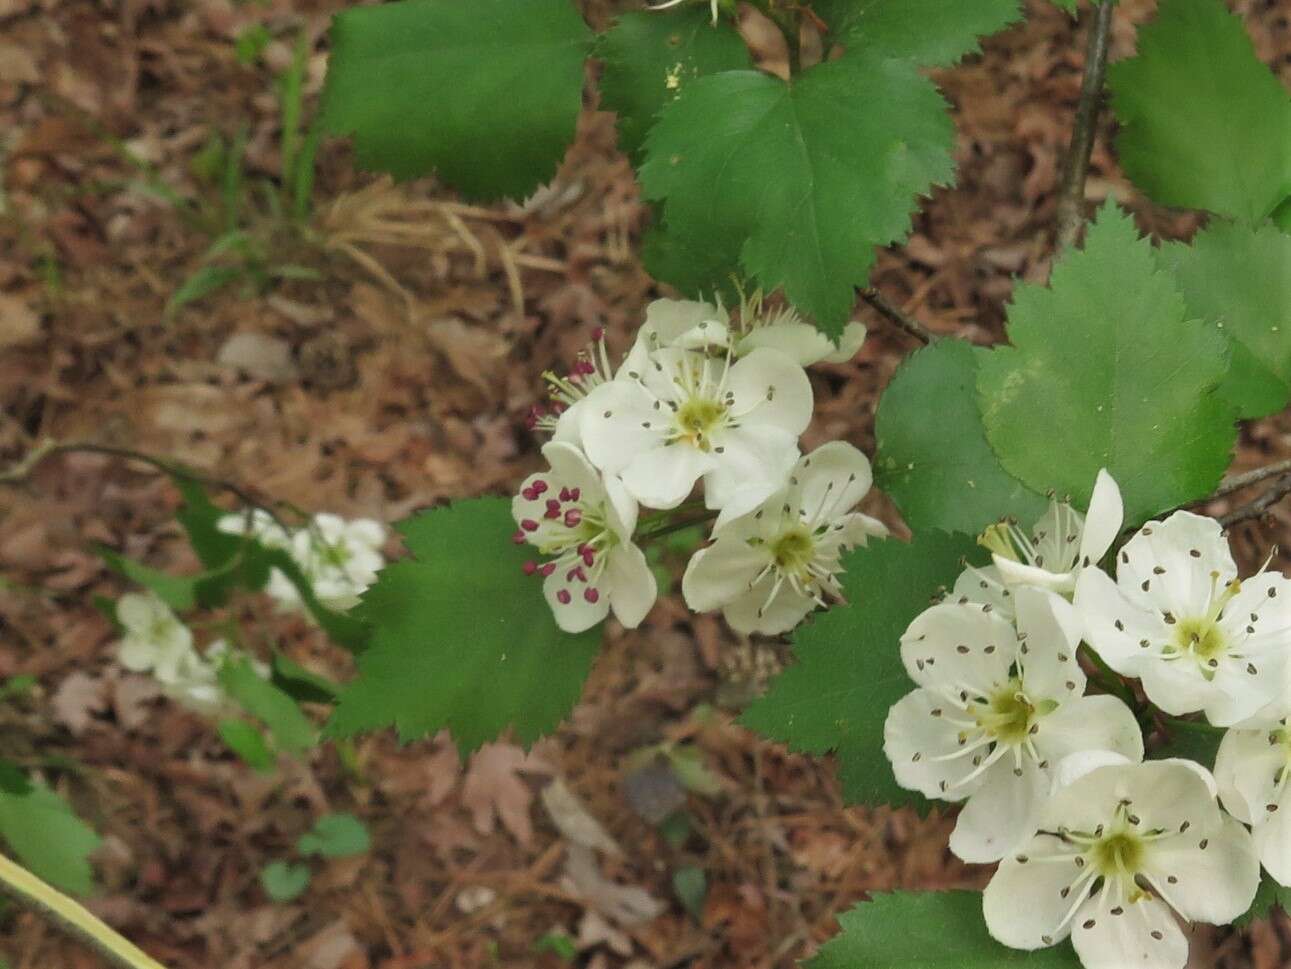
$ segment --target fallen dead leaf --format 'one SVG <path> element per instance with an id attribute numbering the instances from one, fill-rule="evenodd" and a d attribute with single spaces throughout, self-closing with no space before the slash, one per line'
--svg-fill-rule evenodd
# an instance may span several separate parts
<path id="1" fill-rule="evenodd" d="M 108 708 L 107 685 L 101 677 L 81 672 L 73 672 L 62 681 L 51 699 L 51 705 L 56 720 L 78 736 L 86 730 L 94 720 L 94 714 L 106 712 Z"/>
<path id="2" fill-rule="evenodd" d="M 533 793 L 529 786 L 516 775 L 525 764 L 527 756 L 518 746 L 504 743 L 484 745 L 472 757 L 462 786 L 461 803 L 471 811 L 475 828 L 481 834 L 491 834 L 498 819 L 519 844 L 527 847 L 533 840 L 533 827 L 530 815 Z"/>
<path id="3" fill-rule="evenodd" d="M 600 872 L 593 850 L 574 842 L 568 846 L 563 882 L 567 890 L 579 895 L 592 907 L 620 926 L 631 927 L 650 921 L 664 912 L 667 906 L 641 887 L 620 885 L 608 879 Z"/>
<path id="4" fill-rule="evenodd" d="M 614 857 L 622 857 L 622 850 L 596 819 L 590 814 L 582 803 L 561 778 L 557 778 L 541 790 L 541 799 L 552 821 L 565 837 L 578 844 L 604 852 Z"/>
<path id="5" fill-rule="evenodd" d="M 0 294 L 0 350 L 20 346 L 24 346 L 38 341 L 42 334 L 39 318 L 33 309 L 23 300 L 11 294 Z M 0 81 L 4 81 L 2 57 L 4 49 L 0 47 Z"/>

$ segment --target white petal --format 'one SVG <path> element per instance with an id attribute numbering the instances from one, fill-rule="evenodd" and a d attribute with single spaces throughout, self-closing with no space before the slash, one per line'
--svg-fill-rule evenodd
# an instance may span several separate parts
<path id="1" fill-rule="evenodd" d="M 771 556 L 765 545 L 751 545 L 741 538 L 719 538 L 712 546 L 698 551 L 692 556 L 683 577 L 682 590 L 688 607 L 695 612 L 708 612 L 725 606 L 746 594 L 757 577 L 771 561 Z"/>
<path id="2" fill-rule="evenodd" d="M 558 415 L 552 435 L 552 441 L 571 444 L 580 448 L 584 446 L 582 438 L 582 415 L 585 411 L 586 397 L 575 401 Z"/>
<path id="3" fill-rule="evenodd" d="M 726 334 L 725 314 L 717 307 L 705 302 L 682 300 L 660 299 L 648 304 L 644 323 L 639 331 L 638 342 L 648 351 L 658 348 L 675 345 L 684 337 L 691 337 L 704 323 L 701 333 L 713 332 L 712 341 Z M 717 346 L 725 346 L 727 342 L 723 339 Z"/>
<path id="4" fill-rule="evenodd" d="M 1283 657 L 1269 656 L 1252 662 L 1225 657 L 1209 683 L 1210 693 L 1202 708 L 1207 719 L 1213 726 L 1228 727 L 1246 720 L 1279 696 L 1283 683 Z M 1253 667 L 1255 674 L 1249 672 Z"/>
<path id="5" fill-rule="evenodd" d="M 995 565 L 1004 581 L 1011 586 L 1023 586 L 1030 585 L 1056 592 L 1068 593 L 1074 586 L 1074 574 L 1066 571 L 1055 573 L 1044 568 L 1024 564 L 998 554 L 993 554 L 992 558 Z"/>
<path id="6" fill-rule="evenodd" d="M 744 426 L 777 428 L 796 438 L 805 430 L 813 412 L 813 396 L 810 382 L 803 368 L 782 353 L 768 349 L 757 349 L 736 362 L 731 368 L 727 379 L 727 388 L 734 397 L 733 413 L 748 415 L 742 419 Z"/>
<path id="7" fill-rule="evenodd" d="M 1184 969 L 1188 955 L 1187 941 L 1167 906 L 1151 897 L 1134 902 L 1108 897 L 1101 908 L 1091 900 L 1076 916 L 1072 933 L 1073 945 L 1085 969 Z M 1117 906 L 1123 911 L 1120 915 L 1112 915 L 1109 910 Z"/>
<path id="8" fill-rule="evenodd" d="M 868 492 L 872 484 L 872 472 L 870 462 L 862 452 L 850 444 L 842 441 L 831 441 L 799 459 L 790 476 L 797 481 L 794 494 L 804 519 L 823 521 L 837 519 L 856 506 Z"/>
<path id="9" fill-rule="evenodd" d="M 918 791 L 930 798 L 953 801 L 963 800 L 981 786 L 981 776 L 960 787 L 961 782 L 976 769 L 971 754 L 950 759 L 939 759 L 959 752 L 964 748 L 958 743 L 959 728 L 946 720 L 955 711 L 943 698 L 928 690 L 920 689 L 907 695 L 890 709 L 884 728 L 884 752 L 891 763 L 898 784 L 904 788 Z"/>
<path id="10" fill-rule="evenodd" d="M 1220 825 L 1211 830 L 1199 832 L 1191 831 L 1149 845 L 1144 871 L 1165 898 L 1188 920 L 1225 925 L 1248 910 L 1253 902 L 1260 878 L 1260 862 L 1250 833 L 1234 818 L 1223 815 Z"/>
<path id="11" fill-rule="evenodd" d="M 1042 758 L 1052 765 L 1057 765 L 1070 755 L 1081 751 L 1100 750 L 1118 753 L 1135 762 L 1141 761 L 1144 753 L 1141 730 L 1132 712 L 1122 701 L 1110 695 L 1092 695 L 1070 699 L 1040 721 L 1033 741 Z"/>
<path id="12" fill-rule="evenodd" d="M 850 361 L 862 347 L 867 335 L 867 329 L 864 324 L 855 321 L 847 323 L 839 340 L 837 348 L 823 358 L 823 362 L 830 363 L 844 363 Z"/>
<path id="13" fill-rule="evenodd" d="M 797 437 L 772 427 L 742 427 L 722 432 L 720 440 L 721 453 L 712 452 L 713 464 L 704 477 L 706 507 L 722 512 L 715 527 L 721 527 L 730 521 L 755 509 L 786 484 L 790 471 L 798 458 Z"/>
<path id="14" fill-rule="evenodd" d="M 148 636 L 155 621 L 173 615 L 168 607 L 153 593 L 125 593 L 117 602 L 115 612 L 118 620 L 128 631 Z"/>
<path id="15" fill-rule="evenodd" d="M 1284 660 L 1287 655 L 1288 633 L 1291 629 L 1291 580 L 1277 572 L 1265 572 L 1242 581 L 1240 590 L 1226 605 L 1219 624 L 1243 654 L 1273 655 Z M 1255 631 L 1248 634 L 1248 627 Z"/>
<path id="16" fill-rule="evenodd" d="M 588 459 L 582 450 L 572 444 L 552 441 L 543 446 L 541 453 L 550 466 L 552 474 L 562 486 L 580 489 L 582 500 L 594 503 L 603 499 L 605 489 L 603 485 L 601 475 Z M 544 494 L 544 498 L 552 496 Z"/>
<path id="17" fill-rule="evenodd" d="M 148 672 L 156 662 L 158 651 L 156 647 L 150 640 L 128 634 L 118 645 L 118 660 L 127 669 L 134 672 Z"/>
<path id="18" fill-rule="evenodd" d="M 732 629 L 745 635 L 776 635 L 793 630 L 817 605 L 814 600 L 799 593 L 786 581 L 775 590 L 776 576 L 768 573 L 743 595 L 738 597 L 723 609 L 723 616 Z"/>
<path id="19" fill-rule="evenodd" d="M 885 538 L 890 535 L 890 531 L 885 524 L 880 521 L 862 513 L 854 512 L 838 519 L 835 523 L 834 528 L 818 541 L 818 548 L 822 549 L 836 547 L 840 549 L 848 549 L 866 545 L 869 538 Z"/>
<path id="20" fill-rule="evenodd" d="M 347 523 L 346 530 L 347 539 L 354 542 L 372 549 L 379 549 L 384 545 L 387 535 L 386 526 L 380 522 L 370 519 L 361 518 L 352 520 Z"/>
<path id="21" fill-rule="evenodd" d="M 1031 587 L 1017 587 L 1014 594 L 1015 617 L 1019 637 L 1024 640 L 1019 660 L 1023 671 L 1023 686 L 1033 700 L 1078 697 L 1084 692 L 1086 678 L 1076 659 L 1076 651 L 1081 639 L 1079 623 L 1072 605 L 1053 593 Z"/>
<path id="22" fill-rule="evenodd" d="M 1113 751 L 1095 749 L 1082 751 L 1070 754 L 1060 761 L 1052 772 L 1054 794 L 1061 789 L 1075 784 L 1087 775 L 1104 767 L 1129 765 L 1137 762 L 1124 755 Z M 1050 812 L 1050 816 L 1060 820 L 1057 810 Z M 1095 820 L 1092 827 L 1099 823 Z"/>
<path id="23" fill-rule="evenodd" d="M 761 347 L 777 350 L 804 367 L 820 362 L 842 363 L 851 359 L 859 349 L 865 338 L 865 327 L 858 323 L 850 323 L 845 329 L 838 346 L 814 326 L 804 322 L 793 320 L 769 325 L 757 326 L 745 335 L 738 344 L 737 351 L 741 357 Z"/>
<path id="24" fill-rule="evenodd" d="M 609 473 L 620 473 L 638 456 L 661 445 L 665 438 L 665 421 L 654 408 L 651 397 L 635 383 L 625 380 L 614 380 L 598 387 L 581 402 L 580 430 L 587 456 L 595 466 Z"/>
<path id="25" fill-rule="evenodd" d="M 628 492 L 618 475 L 606 475 L 603 483 L 609 502 L 607 510 L 610 514 L 609 523 L 611 529 L 621 540 L 628 541 L 635 531 L 639 514 L 639 507 L 637 502 Z"/>
<path id="26" fill-rule="evenodd" d="M 1018 639 L 1012 624 L 991 612 L 984 612 L 980 606 L 945 603 L 928 608 L 912 622 L 901 640 L 901 654 L 908 673 L 915 682 L 924 686 L 963 685 L 987 695 L 997 685 L 1007 681 L 1010 667 L 1017 657 Z"/>
<path id="27" fill-rule="evenodd" d="M 1079 552 L 1081 566 L 1096 565 L 1104 556 L 1120 532 L 1123 524 L 1123 505 L 1119 487 L 1106 469 L 1101 469 L 1098 474 L 1091 498 L 1082 533 Z"/>
<path id="28" fill-rule="evenodd" d="M 1275 802 L 1278 772 L 1287 767 L 1286 755 L 1281 743 L 1270 743 L 1271 730 L 1244 730 L 1232 729 L 1225 733 L 1217 752 L 1214 774 L 1224 808 L 1231 814 L 1246 824 L 1264 816 L 1266 806 Z M 1280 727 L 1273 729 L 1280 732 Z"/>
<path id="29" fill-rule="evenodd" d="M 1168 714 L 1176 716 L 1200 710 L 1217 700 L 1217 691 L 1205 680 L 1196 664 L 1188 660 L 1172 661 L 1147 659 L 1140 665 L 1139 676 L 1145 693 L 1152 703 Z"/>
<path id="30" fill-rule="evenodd" d="M 713 457 L 683 442 L 657 447 L 638 454 L 621 472 L 622 483 L 629 494 L 647 508 L 658 509 L 670 509 L 676 507 L 690 495 L 697 481 L 716 465 Z"/>
<path id="31" fill-rule="evenodd" d="M 982 567 L 968 567 L 957 579 L 953 588 L 952 600 L 978 603 L 988 605 L 1003 617 L 1012 619 L 1014 615 L 1013 594 L 994 565 Z"/>
<path id="32" fill-rule="evenodd" d="M 1084 527 L 1084 517 L 1068 503 L 1051 500 L 1047 511 L 1034 526 L 1032 533 L 1037 566 L 1059 575 L 1071 573 L 1079 563 L 1080 540 Z"/>
<path id="33" fill-rule="evenodd" d="M 982 784 L 969 798 L 960 814 L 949 841 L 952 852 L 962 860 L 971 863 L 988 863 L 997 861 L 1029 841 L 1037 828 L 1041 809 L 1049 792 L 1048 778 L 1030 759 L 1024 759 L 1020 777 L 1015 772 L 1013 758 L 1007 755 L 984 773 Z"/>
<path id="34" fill-rule="evenodd" d="M 1058 780 L 1070 782 L 1057 787 L 1046 809 L 1046 825 L 1065 825 L 1074 830 L 1092 830 L 1114 815 L 1122 801 L 1128 801 L 1145 827 L 1178 831 L 1185 822 L 1192 829 L 1203 832 L 1218 827 L 1220 812 L 1210 789 L 1200 773 L 1175 760 L 1150 761 L 1139 764 L 1120 763 L 1100 766 L 1072 778 L 1071 766 L 1082 761 L 1096 762 L 1100 759 L 1124 759 L 1107 752 L 1087 752 L 1066 758 L 1058 767 Z"/>
<path id="35" fill-rule="evenodd" d="M 1118 584 L 1131 600 L 1155 604 L 1162 611 L 1170 611 L 1181 617 L 1200 615 L 1208 602 L 1213 588 L 1220 588 L 1236 577 L 1237 571 L 1220 524 L 1214 519 L 1180 511 L 1173 514 L 1163 522 L 1147 524 L 1124 546 L 1118 556 Z"/>
<path id="36" fill-rule="evenodd" d="M 604 583 L 615 617 L 627 628 L 637 628 L 653 606 L 658 596 L 657 582 L 644 554 L 636 545 L 618 545 L 608 553 Z"/>
<path id="37" fill-rule="evenodd" d="M 1158 612 L 1143 609 L 1141 604 L 1127 599 L 1121 588 L 1098 568 L 1084 570 L 1077 583 L 1074 604 L 1079 615 L 1086 641 L 1114 670 L 1125 675 L 1136 676 L 1145 663 L 1153 662 L 1162 644 L 1169 642 L 1173 634 Z M 1148 647 L 1141 646 L 1146 640 Z"/>
<path id="38" fill-rule="evenodd" d="M 1068 853 L 1068 849 L 1055 837 L 1036 837 L 1017 854 L 1005 857 L 983 893 L 983 912 L 989 933 L 998 941 L 1014 949 L 1034 950 L 1055 945 L 1067 937 L 1071 928 L 1070 922 L 1062 923 L 1078 898 L 1067 891 L 1083 872 L 1073 861 L 1046 861 L 1046 856 Z"/>
<path id="39" fill-rule="evenodd" d="M 1259 859 L 1275 881 L 1284 886 L 1291 885 L 1291 799 L 1284 794 L 1275 813 L 1269 813 L 1263 804 L 1254 810 L 1257 821 L 1253 829 L 1254 843 Z"/>
<path id="40" fill-rule="evenodd" d="M 544 594 L 552 610 L 558 626 L 565 632 L 576 633 L 589 629 L 606 618 L 610 609 L 610 596 L 606 594 L 604 589 L 597 589 L 600 593 L 597 602 L 588 602 L 584 595 L 587 585 L 569 582 L 561 570 L 557 570 L 544 580 Z M 565 603 L 559 600 L 562 591 L 568 594 L 569 602 Z"/>

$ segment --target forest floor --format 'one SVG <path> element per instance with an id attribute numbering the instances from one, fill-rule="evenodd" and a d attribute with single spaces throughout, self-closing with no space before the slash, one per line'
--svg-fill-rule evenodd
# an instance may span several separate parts
<path id="1" fill-rule="evenodd" d="M 179 499 L 165 479 L 141 464 L 82 453 L 47 459 L 20 488 L 0 486 L 0 573 L 28 588 L 0 591 L 0 677 L 35 674 L 38 691 L 0 713 L 0 756 L 39 765 L 104 837 L 92 909 L 174 969 L 409 969 L 568 965 L 557 938 L 568 937 L 586 968 L 789 967 L 835 932 L 835 915 L 875 891 L 981 885 L 988 871 L 959 864 L 945 850 L 950 819 L 843 806 L 832 764 L 761 741 L 733 723 L 737 711 L 788 658 L 779 644 L 741 639 L 665 600 L 635 633 L 613 630 L 578 709 L 528 755 L 503 741 L 462 764 L 446 735 L 400 748 L 389 734 L 362 739 L 351 759 L 328 747 L 265 778 L 235 761 L 209 725 L 115 665 L 112 630 L 91 600 L 125 591 L 89 547 L 101 541 L 162 568 L 196 568 L 172 516 Z M 392 520 L 446 499 L 509 491 L 540 462 L 524 415 L 541 396 L 541 371 L 566 368 L 598 324 L 624 349 L 658 289 L 640 267 L 635 246 L 648 217 L 607 113 L 588 113 L 557 179 L 522 205 L 467 206 L 429 179 L 397 187 L 355 170 L 346 144 L 323 145 L 310 239 L 285 235 L 255 197 L 248 225 L 289 261 L 319 271 L 321 280 L 287 280 L 260 295 L 227 288 L 167 316 L 165 307 L 213 239 L 197 215 L 216 211 L 218 188 L 203 180 L 212 134 L 245 131 L 247 180 L 280 175 L 280 113 L 273 87 L 302 31 L 310 41 L 306 101 L 312 107 L 324 74 L 330 0 L 120 0 L 0 0 L 0 468 L 19 460 L 41 440 L 93 441 L 170 457 L 298 507 Z M 1017 280 L 1045 281 L 1054 252 L 1054 196 L 1083 68 L 1084 29 L 1042 0 L 1030 0 L 1026 22 L 986 42 L 983 54 L 938 75 L 958 121 L 959 185 L 934 193 L 906 245 L 881 254 L 873 284 L 934 330 L 989 344 L 1003 339 L 1004 310 Z M 856 360 L 814 373 L 818 407 L 804 447 L 841 437 L 872 453 L 875 398 L 914 341 L 857 306 L 872 334 Z M 318 866 L 308 894 L 286 905 L 269 902 L 257 877 L 327 810 L 359 814 L 374 832 L 371 853 Z M 275 645 L 306 666 L 343 679 L 350 660 L 306 623 L 254 602 L 232 614 L 256 649 Z M 1291 964 L 1291 924 L 1281 915 L 1242 934 L 1197 932 L 1194 965 L 1267 969 Z M 1088 201 L 1116 198 L 1159 238 L 1188 237 L 1199 218 L 1150 207 L 1119 172 L 1106 118 L 1096 141 Z M 0 949 L 15 969 L 93 969 L 101 963 L 27 913 L 7 914 Z M 686 795 L 666 774 L 634 772 L 633 754 L 663 740 L 694 743 L 717 792 Z M 572 846 L 541 792 L 559 779 L 620 847 L 596 861 Z M 1291 28 L 1280 0 L 1241 0 L 1260 54 L 1291 83 Z M 1240 441 L 1239 470 L 1291 454 L 1291 424 L 1274 419 L 1254 424 Z M 1116 13 L 1112 59 L 1128 56 L 1150 0 L 1124 0 Z M 1246 534 L 1291 546 L 1291 514 L 1281 509 Z M 413 245 L 373 241 L 398 212 L 416 212 Z M 673 875 L 696 868 L 706 873 L 704 898 L 677 898 Z M 670 839 L 649 819 L 681 804 L 691 832 Z M 875 494 L 866 508 L 900 530 L 896 510 Z M 268 32 L 263 52 L 245 57 L 257 24 Z"/>

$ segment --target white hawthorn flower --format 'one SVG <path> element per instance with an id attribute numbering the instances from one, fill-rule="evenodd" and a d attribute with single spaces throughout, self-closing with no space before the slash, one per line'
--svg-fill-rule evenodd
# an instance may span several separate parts
<path id="1" fill-rule="evenodd" d="M 291 541 L 290 534 L 264 508 L 253 508 L 222 516 L 217 523 L 217 529 L 224 533 L 239 536 L 249 536 L 268 548 L 289 548 Z"/>
<path id="2" fill-rule="evenodd" d="M 526 571 L 544 578 L 544 593 L 562 630 L 579 633 L 602 621 L 611 610 L 624 626 L 635 629 L 645 617 L 657 597 L 657 583 L 642 551 L 632 541 L 639 507 L 613 476 L 602 477 L 577 447 L 563 442 L 550 442 L 541 450 L 552 470 L 528 477 L 512 504 L 513 515 L 519 527 L 514 540 L 533 544 L 548 562 L 526 562 Z"/>
<path id="3" fill-rule="evenodd" d="M 118 656 L 123 666 L 134 672 L 152 672 L 159 678 L 173 676 L 187 655 L 192 652 L 193 638 L 191 631 L 157 595 L 151 592 L 125 594 L 117 602 L 115 612 L 118 621 L 126 632 L 118 645 Z"/>
<path id="4" fill-rule="evenodd" d="M 842 572 L 841 552 L 866 543 L 868 537 L 888 534 L 882 523 L 853 509 L 870 488 L 872 477 L 869 460 L 858 449 L 844 442 L 830 442 L 800 459 L 790 474 L 787 486 L 774 494 L 755 511 L 715 529 L 712 544 L 692 555 L 681 586 L 689 608 L 702 613 L 721 608 L 728 623 L 739 633 L 772 635 L 792 629 L 811 611 L 843 596 L 836 576 Z"/>
<path id="5" fill-rule="evenodd" d="M 893 706 L 885 724 L 884 749 L 900 785 L 934 799 L 966 802 L 950 841 L 952 852 L 972 863 L 998 860 L 1033 832 L 1049 791 L 1052 771 L 1064 757 L 1080 751 L 1109 750 L 1140 760 L 1143 750 L 1139 726 L 1129 709 L 1117 698 L 1105 695 L 1083 696 L 1086 679 L 1074 655 L 1081 639 L 1069 604 L 1051 592 L 1025 587 L 1014 590 L 1017 627 L 991 609 L 975 604 L 945 603 L 931 607 L 916 618 L 902 638 L 901 653 L 906 670 L 920 687 Z"/>
<path id="6" fill-rule="evenodd" d="M 552 439 L 581 446 L 580 416 L 585 399 L 593 390 L 614 378 L 616 372 L 609 359 L 603 328 L 597 326 L 592 333 L 592 343 L 581 352 L 569 373 L 561 375 L 551 371 L 544 372 L 543 378 L 548 387 L 549 405 L 532 407 L 527 419 L 528 429 L 544 431 L 552 435 Z"/>
<path id="7" fill-rule="evenodd" d="M 813 405 L 811 385 L 803 369 L 779 352 L 761 348 L 738 360 L 667 346 L 648 354 L 640 367 L 626 365 L 616 379 L 595 389 L 585 400 L 581 420 L 582 439 L 589 460 L 608 475 L 619 475 L 629 493 L 645 506 L 662 510 L 677 507 L 690 493 L 698 479 L 704 479 L 706 507 L 720 511 L 719 525 L 754 509 L 781 487 L 799 455 L 797 440 L 810 419 Z"/>
<path id="8" fill-rule="evenodd" d="M 1116 582 L 1098 569 L 1087 570 L 1079 580 L 1075 601 L 1085 626 L 1087 641 L 1116 672 L 1139 678 L 1149 699 L 1164 712 L 1175 715 L 1202 710 L 1213 725 L 1230 726 L 1250 717 L 1280 693 L 1287 664 L 1288 632 L 1291 628 L 1291 584 L 1280 574 L 1264 572 L 1240 582 L 1223 531 L 1217 521 L 1181 510 L 1160 523 L 1147 523 L 1119 552 Z"/>
<path id="9" fill-rule="evenodd" d="M 288 551 L 309 581 L 314 594 L 325 607 L 342 612 L 358 604 L 361 594 L 376 581 L 377 573 L 385 564 L 382 548 L 387 534 L 384 524 L 368 519 L 347 520 L 332 513 L 319 513 L 307 525 L 292 534 Z M 276 569 L 271 573 L 267 592 L 286 607 L 300 606 L 301 600 L 296 587 L 285 574 Z"/>
<path id="10" fill-rule="evenodd" d="M 1084 969 L 1183 969 L 1187 961 L 1187 941 L 1175 918 L 1225 925 L 1250 908 L 1259 882 L 1259 864 L 1249 832 L 1216 805 L 1214 780 L 1200 765 L 1178 759 L 1133 764 L 1108 754 L 1076 756 L 1060 767 L 1060 785 L 1044 810 L 1038 833 L 1003 861 L 985 891 L 984 914 L 990 934 L 1005 945 L 1028 951 L 1053 946 L 1070 935 Z"/>
<path id="11" fill-rule="evenodd" d="M 778 350 L 804 367 L 820 362 L 839 363 L 848 361 L 858 352 L 866 337 L 866 327 L 858 322 L 848 322 L 837 345 L 788 306 L 771 312 L 765 309 L 760 292 L 742 302 L 736 320 L 721 306 L 695 301 L 655 300 L 647 309 L 646 319 L 628 360 L 636 364 L 642 354 L 665 347 L 714 351 L 731 347 L 736 357 L 744 356 L 760 347 Z"/>
<path id="12" fill-rule="evenodd" d="M 205 716 L 215 716 L 229 711 L 233 706 L 219 681 L 219 672 L 224 663 L 235 656 L 244 655 L 235 652 L 225 640 L 219 639 L 210 644 L 203 655 L 194 650 L 189 650 L 174 671 L 165 677 L 157 676 L 164 694 L 188 709 Z M 263 679 L 270 679 L 271 671 L 267 664 L 248 657 L 252 669 Z"/>
<path id="13" fill-rule="evenodd" d="M 1291 885 L 1291 799 L 1288 795 L 1288 780 L 1291 776 L 1291 718 L 1284 716 L 1261 716 L 1226 732 L 1218 750 L 1215 773 L 1223 806 L 1240 821 L 1251 826 L 1256 849 L 1263 866 L 1280 885 Z"/>
<path id="14" fill-rule="evenodd" d="M 993 552 L 993 561 L 999 577 L 1007 585 L 1032 585 L 1070 596 L 1082 571 L 1099 562 L 1117 537 L 1123 524 L 1123 505 L 1118 486 L 1106 469 L 1099 471 L 1090 501 L 1088 515 L 1082 515 L 1065 502 L 1052 501 L 1049 510 L 1035 525 L 1029 534 L 1013 523 L 1003 523 L 988 530 L 984 544 Z"/>

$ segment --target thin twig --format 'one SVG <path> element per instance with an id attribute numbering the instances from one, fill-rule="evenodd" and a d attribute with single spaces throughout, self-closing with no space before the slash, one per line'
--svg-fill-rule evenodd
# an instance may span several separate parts
<path id="1" fill-rule="evenodd" d="M 12 467 L 0 473 L 0 485 L 16 485 L 27 479 L 45 459 L 56 454 L 77 452 L 98 454 L 145 463 L 169 475 L 188 478 L 208 487 L 227 491 L 237 497 L 244 505 L 266 511 L 280 527 L 286 527 L 278 517 L 273 506 L 259 499 L 241 485 L 141 452 L 126 448 L 89 442 L 61 442 L 47 440 L 40 443 Z"/>
<path id="2" fill-rule="evenodd" d="M 1279 478 L 1264 492 L 1247 504 L 1238 507 L 1220 517 L 1219 522 L 1226 528 L 1247 521 L 1260 518 L 1274 505 L 1291 492 L 1291 474 L 1285 474 Z"/>
<path id="3" fill-rule="evenodd" d="M 874 289 L 863 289 L 860 294 L 867 303 L 896 326 L 925 344 L 929 344 L 938 339 L 938 335 L 934 333 L 923 324 L 901 310 Z"/>
<path id="4" fill-rule="evenodd" d="M 1058 239 L 1059 247 L 1065 249 L 1075 244 L 1084 221 L 1085 188 L 1106 72 L 1114 3 L 1110 0 L 1104 0 L 1097 5 L 1088 40 L 1084 75 L 1071 142 L 1066 156 L 1057 209 Z"/>
<path id="5" fill-rule="evenodd" d="M 1209 501 L 1229 495 L 1269 478 L 1291 473 L 1291 458 L 1225 478 L 1213 493 L 1203 500 Z"/>
<path id="6" fill-rule="evenodd" d="M 91 947 L 113 966 L 123 969 L 166 969 L 163 965 L 149 956 L 113 930 L 83 907 L 4 856 L 0 856 L 0 892 L 14 899 L 18 904 L 31 909 L 69 934 L 74 936 Z"/>

